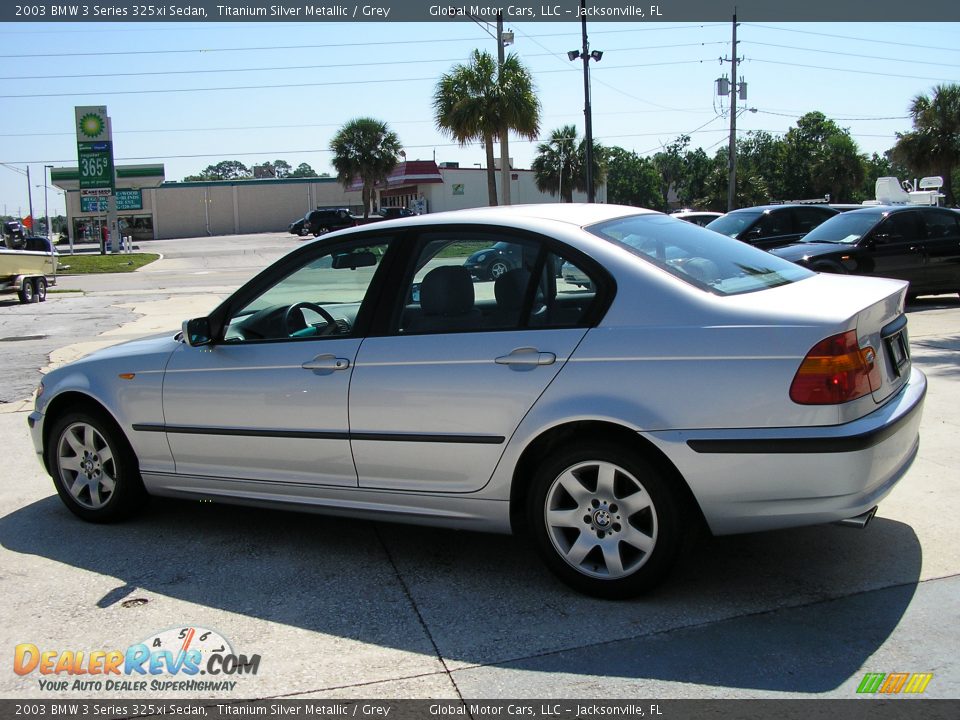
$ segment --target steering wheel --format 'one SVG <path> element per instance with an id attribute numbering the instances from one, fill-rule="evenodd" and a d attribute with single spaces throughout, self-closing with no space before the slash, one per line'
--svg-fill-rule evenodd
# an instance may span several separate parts
<path id="1" fill-rule="evenodd" d="M 332 332 L 337 328 L 336 321 L 330 313 L 322 307 L 314 303 L 307 301 L 302 301 L 290 305 L 286 310 L 284 314 L 284 326 L 289 336 L 299 330 L 304 329 L 307 325 L 306 320 L 303 316 L 302 310 L 309 310 L 321 316 L 328 326 L 323 330 L 327 333 Z M 297 311 L 301 311 L 300 315 L 302 327 L 295 327 L 293 324 L 293 319 Z"/>

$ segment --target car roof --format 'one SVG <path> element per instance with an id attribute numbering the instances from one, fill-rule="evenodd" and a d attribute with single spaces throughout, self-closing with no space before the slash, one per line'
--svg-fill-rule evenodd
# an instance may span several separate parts
<path id="1" fill-rule="evenodd" d="M 546 203 L 542 204 L 524 204 L 475 208 L 434 213 L 419 216 L 420 221 L 433 223 L 468 222 L 494 223 L 500 220 L 505 222 L 525 220 L 546 220 L 564 223 L 579 227 L 636 214 L 657 214 L 656 211 L 630 206 L 596 203 Z"/>
<path id="2" fill-rule="evenodd" d="M 731 211 L 727 214 L 743 212 L 768 212 L 777 209 L 804 208 L 813 208 L 835 210 L 825 203 L 777 203 L 740 208 Z"/>

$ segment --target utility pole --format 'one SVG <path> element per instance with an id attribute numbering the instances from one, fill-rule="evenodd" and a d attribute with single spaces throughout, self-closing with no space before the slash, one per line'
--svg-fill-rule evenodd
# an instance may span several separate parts
<path id="1" fill-rule="evenodd" d="M 736 205 L 736 141 L 737 71 L 738 58 L 737 53 L 737 17 L 735 8 L 732 25 L 731 66 L 730 111 L 730 123 L 728 185 L 727 212 L 734 210 Z"/>

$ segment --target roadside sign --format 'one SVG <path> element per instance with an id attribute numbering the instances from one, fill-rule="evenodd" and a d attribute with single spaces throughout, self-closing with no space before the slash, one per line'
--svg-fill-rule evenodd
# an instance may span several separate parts
<path id="1" fill-rule="evenodd" d="M 82 213 L 103 213 L 107 211 L 107 198 L 109 194 L 109 188 L 105 194 L 99 190 L 81 190 L 80 207 Z M 123 211 L 138 210 L 142 209 L 142 191 L 138 189 L 122 189 L 115 192 L 117 211 Z"/>
<path id="2" fill-rule="evenodd" d="M 112 192 L 114 185 L 114 167 L 111 125 L 106 106 L 76 106 L 75 112 L 79 173 L 79 185 L 81 189 L 107 188 Z"/>
<path id="3" fill-rule="evenodd" d="M 79 185 L 81 189 L 96 188 L 112 189 L 114 185 L 113 179 L 114 175 L 112 143 L 108 142 L 78 142 Z"/>

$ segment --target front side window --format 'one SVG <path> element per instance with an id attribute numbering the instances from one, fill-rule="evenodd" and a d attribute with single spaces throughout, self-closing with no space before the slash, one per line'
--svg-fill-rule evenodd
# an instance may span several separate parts
<path id="1" fill-rule="evenodd" d="M 638 257 L 697 287 L 719 295 L 736 295 L 786 284 L 810 277 L 813 273 L 795 264 L 736 240 L 720 237 L 714 232 L 658 214 L 649 214 L 618 219 L 587 227 L 587 231 L 625 248 Z"/>
<path id="2" fill-rule="evenodd" d="M 368 244 L 341 246 L 319 255 L 314 255 L 255 297 L 230 313 L 224 339 L 227 343 L 286 340 L 352 335 L 361 306 L 388 247 L 388 242 L 373 242 Z"/>

